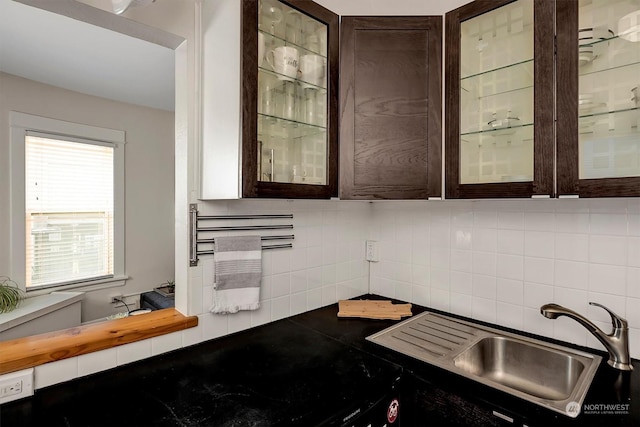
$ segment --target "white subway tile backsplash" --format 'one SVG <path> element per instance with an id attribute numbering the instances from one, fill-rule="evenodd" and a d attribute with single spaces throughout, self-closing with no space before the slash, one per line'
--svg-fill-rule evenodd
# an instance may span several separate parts
<path id="1" fill-rule="evenodd" d="M 258 310 L 251 311 L 251 326 L 253 327 L 268 323 L 271 321 L 271 300 L 266 301 L 262 301 Z M 205 327 L 205 331 L 202 333 L 206 340 L 211 339 L 206 332 L 206 325 L 202 325 Z"/>
<path id="2" fill-rule="evenodd" d="M 430 252 L 430 264 L 432 267 L 443 268 L 449 268 L 450 259 L 450 255 L 451 251 L 448 247 L 431 247 Z"/>
<path id="3" fill-rule="evenodd" d="M 595 235 L 591 235 L 589 242 L 589 261 L 592 263 L 597 263 L 617 265 L 622 266 L 626 265 L 627 255 L 627 238 L 623 236 Z"/>
<path id="4" fill-rule="evenodd" d="M 336 287 L 334 286 L 327 286 L 323 288 L 322 289 L 322 305 L 324 306 L 332 304 L 338 302 L 337 298 Z"/>
<path id="5" fill-rule="evenodd" d="M 431 267 L 429 271 L 429 276 L 430 286 L 433 288 L 446 290 L 450 289 L 450 270 L 441 268 Z"/>
<path id="6" fill-rule="evenodd" d="M 497 286 L 496 277 L 492 276 L 488 276 L 476 274 L 473 274 L 472 281 L 472 293 L 474 297 L 479 297 L 485 299 L 495 300 L 497 293 Z"/>
<path id="7" fill-rule="evenodd" d="M 498 229 L 484 229 L 480 228 L 473 231 L 473 251 L 490 252 L 496 252 L 498 243 Z"/>
<path id="8" fill-rule="evenodd" d="M 626 298 L 623 296 L 608 294 L 602 294 L 593 292 L 589 292 L 587 297 L 589 301 L 599 303 L 620 316 L 624 318 L 628 317 L 627 313 Z M 611 330 L 611 318 L 607 311 L 597 306 L 588 305 L 585 314 L 590 320 L 604 323 L 606 326 L 602 329 L 608 332 Z"/>
<path id="9" fill-rule="evenodd" d="M 554 234 L 552 232 L 542 231 L 525 231 L 524 242 L 524 252 L 526 256 L 544 258 L 554 258 L 555 256 Z"/>
<path id="10" fill-rule="evenodd" d="M 520 255 L 524 254 L 524 231 L 520 230 L 509 230 L 499 229 L 497 232 L 497 252 L 502 253 L 516 255 Z"/>
<path id="11" fill-rule="evenodd" d="M 473 252 L 468 250 L 451 250 L 451 271 L 472 272 L 472 256 Z"/>
<path id="12" fill-rule="evenodd" d="M 293 294 L 303 292 L 307 289 L 307 270 L 298 270 L 300 271 L 295 271 L 291 273 L 290 277 L 291 293 Z M 346 264 L 340 264 L 341 266 Z"/>
<path id="13" fill-rule="evenodd" d="M 273 298 L 271 301 L 271 321 L 274 321 L 285 318 L 290 316 L 291 311 L 290 306 L 290 296 L 288 295 L 283 297 L 277 298 Z"/>
<path id="14" fill-rule="evenodd" d="M 526 211 L 525 214 L 525 230 L 530 231 L 539 231 L 554 230 L 555 217 L 555 213 L 545 212 L 534 212 Z"/>
<path id="15" fill-rule="evenodd" d="M 496 265 L 497 255 L 494 253 L 478 252 L 474 252 L 472 259 L 472 270 L 474 274 L 478 274 L 488 276 L 496 276 Z"/>
<path id="16" fill-rule="evenodd" d="M 510 304 L 498 301 L 496 304 L 496 322 L 504 326 L 519 330 L 523 330 L 523 308 L 521 304 Z"/>
<path id="17" fill-rule="evenodd" d="M 432 288 L 430 293 L 431 307 L 439 310 L 448 311 L 450 308 L 450 293 L 448 290 L 438 289 Z"/>
<path id="18" fill-rule="evenodd" d="M 520 280 L 515 280 L 499 278 L 496 281 L 496 289 L 497 291 L 496 296 L 498 301 L 515 305 L 522 306 L 524 294 L 524 283 Z"/>
<path id="19" fill-rule="evenodd" d="M 523 331 L 548 337 L 554 337 L 553 323 L 554 321 L 545 318 L 540 314 L 539 307 L 533 308 L 523 307 Z"/>
<path id="20" fill-rule="evenodd" d="M 553 300 L 547 301 L 556 303 L 586 315 L 588 308 L 589 295 L 588 291 L 576 289 L 562 288 L 555 287 L 554 291 Z"/>
<path id="21" fill-rule="evenodd" d="M 589 233 L 589 214 L 581 212 L 563 212 L 561 213 L 556 213 L 555 219 L 556 223 L 555 231 L 558 233 Z"/>
<path id="22" fill-rule="evenodd" d="M 421 286 L 426 287 L 429 285 L 429 268 L 425 266 L 417 265 L 413 265 L 413 267 L 409 266 L 407 267 L 412 269 L 412 276 L 411 280 L 412 284 Z"/>
<path id="23" fill-rule="evenodd" d="M 117 366 L 117 348 L 111 348 L 100 351 L 77 356 L 78 373 L 78 377 L 80 377 L 106 370 L 114 368 Z"/>
<path id="24" fill-rule="evenodd" d="M 452 293 L 471 295 L 473 290 L 472 282 L 473 275 L 468 272 L 464 272 L 452 271 L 450 278 L 450 288 Z"/>
<path id="25" fill-rule="evenodd" d="M 589 290 L 593 292 L 620 295 L 625 295 L 626 287 L 626 268 L 620 266 L 601 264 L 589 264 Z"/>
<path id="26" fill-rule="evenodd" d="M 178 349 L 182 347 L 182 335 L 181 331 L 180 331 L 158 336 L 151 339 L 151 349 L 152 355 L 157 355 L 161 354 Z"/>
<path id="27" fill-rule="evenodd" d="M 78 357 L 72 357 L 70 358 L 61 360 L 36 366 L 34 372 L 34 390 L 36 390 L 52 385 L 74 379 L 78 377 Z"/>
<path id="28" fill-rule="evenodd" d="M 523 291 L 524 301 L 524 306 L 531 308 L 535 308 L 539 310 L 540 307 L 545 304 L 554 301 L 554 290 L 553 286 L 533 283 L 525 282 Z"/>
<path id="29" fill-rule="evenodd" d="M 567 233 L 557 233 L 555 236 L 555 255 L 556 259 L 575 261 L 587 262 L 589 257 L 589 237 L 587 234 Z"/>
<path id="30" fill-rule="evenodd" d="M 497 228 L 497 211 L 493 210 L 487 210 L 485 211 L 477 211 L 473 212 L 473 225 L 474 229 L 491 228 Z"/>
<path id="31" fill-rule="evenodd" d="M 519 255 L 515 255 L 497 254 L 497 277 L 501 278 L 519 280 L 523 280 L 524 276 L 524 257 Z"/>
<path id="32" fill-rule="evenodd" d="M 478 297 L 473 297 L 472 302 L 472 317 L 475 319 L 492 323 L 496 323 L 497 313 L 497 308 L 496 301 L 491 299 L 487 299 Z"/>
<path id="33" fill-rule="evenodd" d="M 623 214 L 596 214 L 592 213 L 590 217 L 590 233 L 597 235 L 616 235 L 623 236 L 627 234 L 627 217 Z"/>
<path id="34" fill-rule="evenodd" d="M 291 288 L 290 273 L 280 274 L 271 276 L 271 298 L 274 299 L 282 297 L 291 293 Z"/>
<path id="35" fill-rule="evenodd" d="M 640 267 L 640 237 L 629 237 L 627 240 L 627 262 L 628 266 L 633 267 Z"/>
<path id="36" fill-rule="evenodd" d="M 228 334 L 228 320 L 230 315 L 210 313 L 199 318 L 199 324 L 202 326 L 203 340 L 210 340 Z M 261 301 L 259 311 L 261 311 L 265 305 L 268 305 L 269 301 Z"/>
<path id="37" fill-rule="evenodd" d="M 589 279 L 589 264 L 587 263 L 575 262 L 571 261 L 555 260 L 555 285 L 561 287 L 565 287 L 584 290 L 588 289 Z"/>
<path id="38" fill-rule="evenodd" d="M 228 331 L 230 334 L 233 333 L 248 329 L 251 327 L 251 311 L 242 311 L 228 316 Z"/>
<path id="39" fill-rule="evenodd" d="M 416 304 L 428 307 L 430 306 L 430 291 L 428 287 L 413 285 L 411 289 L 412 295 L 411 299 L 405 301 L 411 301 Z"/>
<path id="40" fill-rule="evenodd" d="M 627 270 L 627 278 L 626 295 L 629 297 L 640 298 L 640 268 L 628 267 Z"/>
<path id="41" fill-rule="evenodd" d="M 640 236 L 640 214 L 629 214 L 628 217 L 628 235 L 631 236 Z"/>
<path id="42" fill-rule="evenodd" d="M 472 236 L 471 229 L 465 229 L 461 228 L 452 231 L 451 236 L 451 248 L 459 250 L 470 250 L 472 247 Z"/>
<path id="43" fill-rule="evenodd" d="M 139 341 L 123 345 L 117 347 L 117 365 L 119 366 L 127 364 L 150 357 L 152 356 L 151 343 L 151 339 L 146 339 L 148 340 Z"/>
<path id="44" fill-rule="evenodd" d="M 498 228 L 502 229 L 519 230 L 524 230 L 524 212 L 498 211 Z"/>
<path id="45" fill-rule="evenodd" d="M 459 294 L 452 291 L 451 298 L 450 309 L 452 313 L 471 318 L 472 316 L 472 307 L 473 297 L 469 294 Z"/>
<path id="46" fill-rule="evenodd" d="M 585 327 L 581 325 L 574 320 L 566 317 L 560 317 L 554 320 L 546 319 L 551 323 L 553 323 L 553 337 L 559 340 L 579 345 L 586 345 L 588 332 Z"/>
<path id="47" fill-rule="evenodd" d="M 307 311 L 306 303 L 307 297 L 305 292 L 296 293 L 292 294 L 290 299 L 291 309 L 291 316 L 303 313 Z"/>
<path id="48" fill-rule="evenodd" d="M 553 259 L 525 257 L 524 262 L 524 281 L 550 285 L 554 283 L 554 278 L 555 268 Z"/>

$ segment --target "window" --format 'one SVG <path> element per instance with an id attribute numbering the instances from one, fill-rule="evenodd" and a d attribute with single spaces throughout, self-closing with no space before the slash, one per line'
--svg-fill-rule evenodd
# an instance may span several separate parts
<path id="1" fill-rule="evenodd" d="M 11 120 L 12 156 L 12 177 L 18 185 L 12 185 L 14 247 L 20 248 L 19 255 L 13 263 L 13 274 L 28 291 L 61 286 L 74 287 L 99 284 L 123 279 L 124 267 L 123 258 L 123 156 L 124 132 L 70 123 L 12 112 Z"/>

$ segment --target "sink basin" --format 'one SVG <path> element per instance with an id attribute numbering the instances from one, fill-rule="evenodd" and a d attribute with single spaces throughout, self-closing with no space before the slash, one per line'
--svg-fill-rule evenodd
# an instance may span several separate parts
<path id="1" fill-rule="evenodd" d="M 580 413 L 574 409 L 581 407 L 602 358 L 596 355 L 548 343 L 525 336 L 503 331 L 447 316 L 429 312 L 425 312 L 366 338 L 373 342 L 417 359 L 442 368 L 570 417 L 575 417 Z"/>
<path id="2" fill-rule="evenodd" d="M 482 339 L 454 358 L 454 365 L 464 372 L 542 399 L 555 400 L 562 400 L 567 399 L 575 388 L 581 375 L 587 367 L 583 358 L 567 353 L 504 337 L 490 337 Z"/>

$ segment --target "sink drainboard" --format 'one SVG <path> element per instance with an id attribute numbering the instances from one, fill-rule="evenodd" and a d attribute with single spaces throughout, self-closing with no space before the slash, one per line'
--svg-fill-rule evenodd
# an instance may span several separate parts
<path id="1" fill-rule="evenodd" d="M 383 345 L 387 342 L 391 344 L 396 341 L 393 349 L 413 355 L 419 359 L 425 360 L 419 355 L 426 351 L 426 357 L 433 356 L 440 358 L 446 357 L 458 351 L 472 340 L 476 339 L 477 335 L 472 328 L 457 322 L 432 313 L 421 317 L 417 321 L 399 325 L 399 327 L 395 329 L 386 337 L 380 337 L 376 342 Z"/>

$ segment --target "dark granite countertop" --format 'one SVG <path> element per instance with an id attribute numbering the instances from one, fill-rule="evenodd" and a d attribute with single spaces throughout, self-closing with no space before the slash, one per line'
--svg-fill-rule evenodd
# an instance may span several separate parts
<path id="1" fill-rule="evenodd" d="M 96 374 L 36 391 L 33 397 L 0 406 L 0 426 L 113 426 L 117 425 L 198 426 L 303 426 L 326 425 L 330 420 L 352 412 L 356 406 L 373 402 L 404 370 L 404 376 L 490 409 L 495 409 L 516 419 L 519 425 L 640 426 L 640 364 L 634 360 L 634 372 L 622 378 L 605 364 L 600 368 L 584 404 L 597 405 L 611 403 L 629 404 L 629 415 L 584 414 L 572 419 L 435 367 L 399 354 L 367 341 L 365 337 L 398 322 L 392 321 L 336 318 L 337 304 L 255 328 Z M 406 420 L 401 426 L 425 425 Z M 421 307 L 414 306 L 414 315 L 425 310 Z"/>

